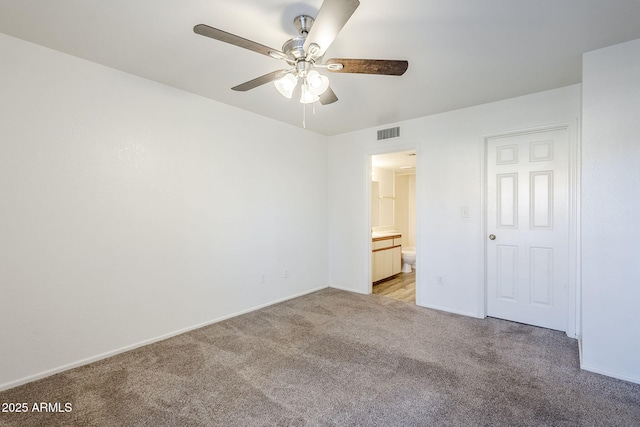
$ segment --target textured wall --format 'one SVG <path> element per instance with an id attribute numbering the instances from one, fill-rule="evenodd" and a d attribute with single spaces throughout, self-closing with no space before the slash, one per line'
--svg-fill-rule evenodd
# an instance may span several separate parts
<path id="1" fill-rule="evenodd" d="M 640 39 L 585 54 L 583 64 L 582 221 L 583 343 L 583 368 L 640 383 L 640 258 Z"/>
<path id="2" fill-rule="evenodd" d="M 326 138 L 184 92 L 0 34 L 0 94 L 0 290 L 0 388 L 171 333 L 316 289 L 327 285 L 327 157 Z"/>

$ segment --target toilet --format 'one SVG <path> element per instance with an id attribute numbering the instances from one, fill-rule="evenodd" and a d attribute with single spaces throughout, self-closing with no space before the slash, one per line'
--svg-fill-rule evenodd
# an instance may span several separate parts
<path id="1" fill-rule="evenodd" d="M 412 270 L 412 265 L 415 264 L 416 256 L 415 247 L 402 247 L 402 260 L 403 266 L 401 271 L 404 273 L 410 273 Z"/>

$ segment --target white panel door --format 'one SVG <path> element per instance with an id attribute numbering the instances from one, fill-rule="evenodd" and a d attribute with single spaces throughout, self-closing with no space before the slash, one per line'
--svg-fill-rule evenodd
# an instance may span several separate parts
<path id="1" fill-rule="evenodd" d="M 566 331 L 568 317 L 569 233 L 568 130 L 561 129 L 489 138 L 487 145 L 487 312 L 490 316 L 558 330 Z"/>

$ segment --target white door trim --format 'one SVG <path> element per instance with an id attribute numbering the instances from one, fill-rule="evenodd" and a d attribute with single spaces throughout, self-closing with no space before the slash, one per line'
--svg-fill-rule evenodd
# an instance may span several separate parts
<path id="1" fill-rule="evenodd" d="M 580 214 L 580 155 L 579 120 L 576 118 L 560 122 L 498 132 L 487 134 L 482 136 L 480 193 L 481 216 L 480 263 L 479 269 L 480 273 L 478 292 L 478 317 L 485 318 L 487 314 L 487 234 L 488 230 L 487 217 L 487 150 L 488 140 L 492 138 L 555 130 L 566 129 L 569 135 L 569 251 L 569 285 L 567 315 L 567 327 L 566 334 L 573 338 L 580 338 L 581 322 L 580 303 L 581 299 L 580 288 L 580 255 L 579 250 L 580 236 L 579 232 Z"/>

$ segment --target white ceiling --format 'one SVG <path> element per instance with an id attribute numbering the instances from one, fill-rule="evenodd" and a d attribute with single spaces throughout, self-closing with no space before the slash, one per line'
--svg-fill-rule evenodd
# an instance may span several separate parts
<path id="1" fill-rule="evenodd" d="M 396 152 L 372 156 L 372 167 L 390 170 L 399 173 L 415 173 L 416 161 L 416 150 L 410 150 L 408 151 Z"/>
<path id="2" fill-rule="evenodd" d="M 308 129 L 327 135 L 390 124 L 399 121 L 564 86 L 581 82 L 581 53 L 640 37 L 640 0 L 361 0 L 361 4 L 327 52 L 324 58 L 407 59 L 410 67 L 403 77 L 344 74 L 329 74 L 331 85 L 340 100 L 328 106 L 318 105 L 314 116 L 309 108 L 306 123 Z M 285 66 L 280 61 L 192 33 L 193 25 L 203 23 L 278 49 L 288 39 L 297 35 L 292 21 L 299 13 L 315 16 L 323 0 L 288 1 L 275 0 L 0 0 L 0 32 L 172 86 L 296 126 L 302 127 L 302 104 L 281 97 L 271 83 L 245 93 L 229 90 L 234 86 Z"/>

